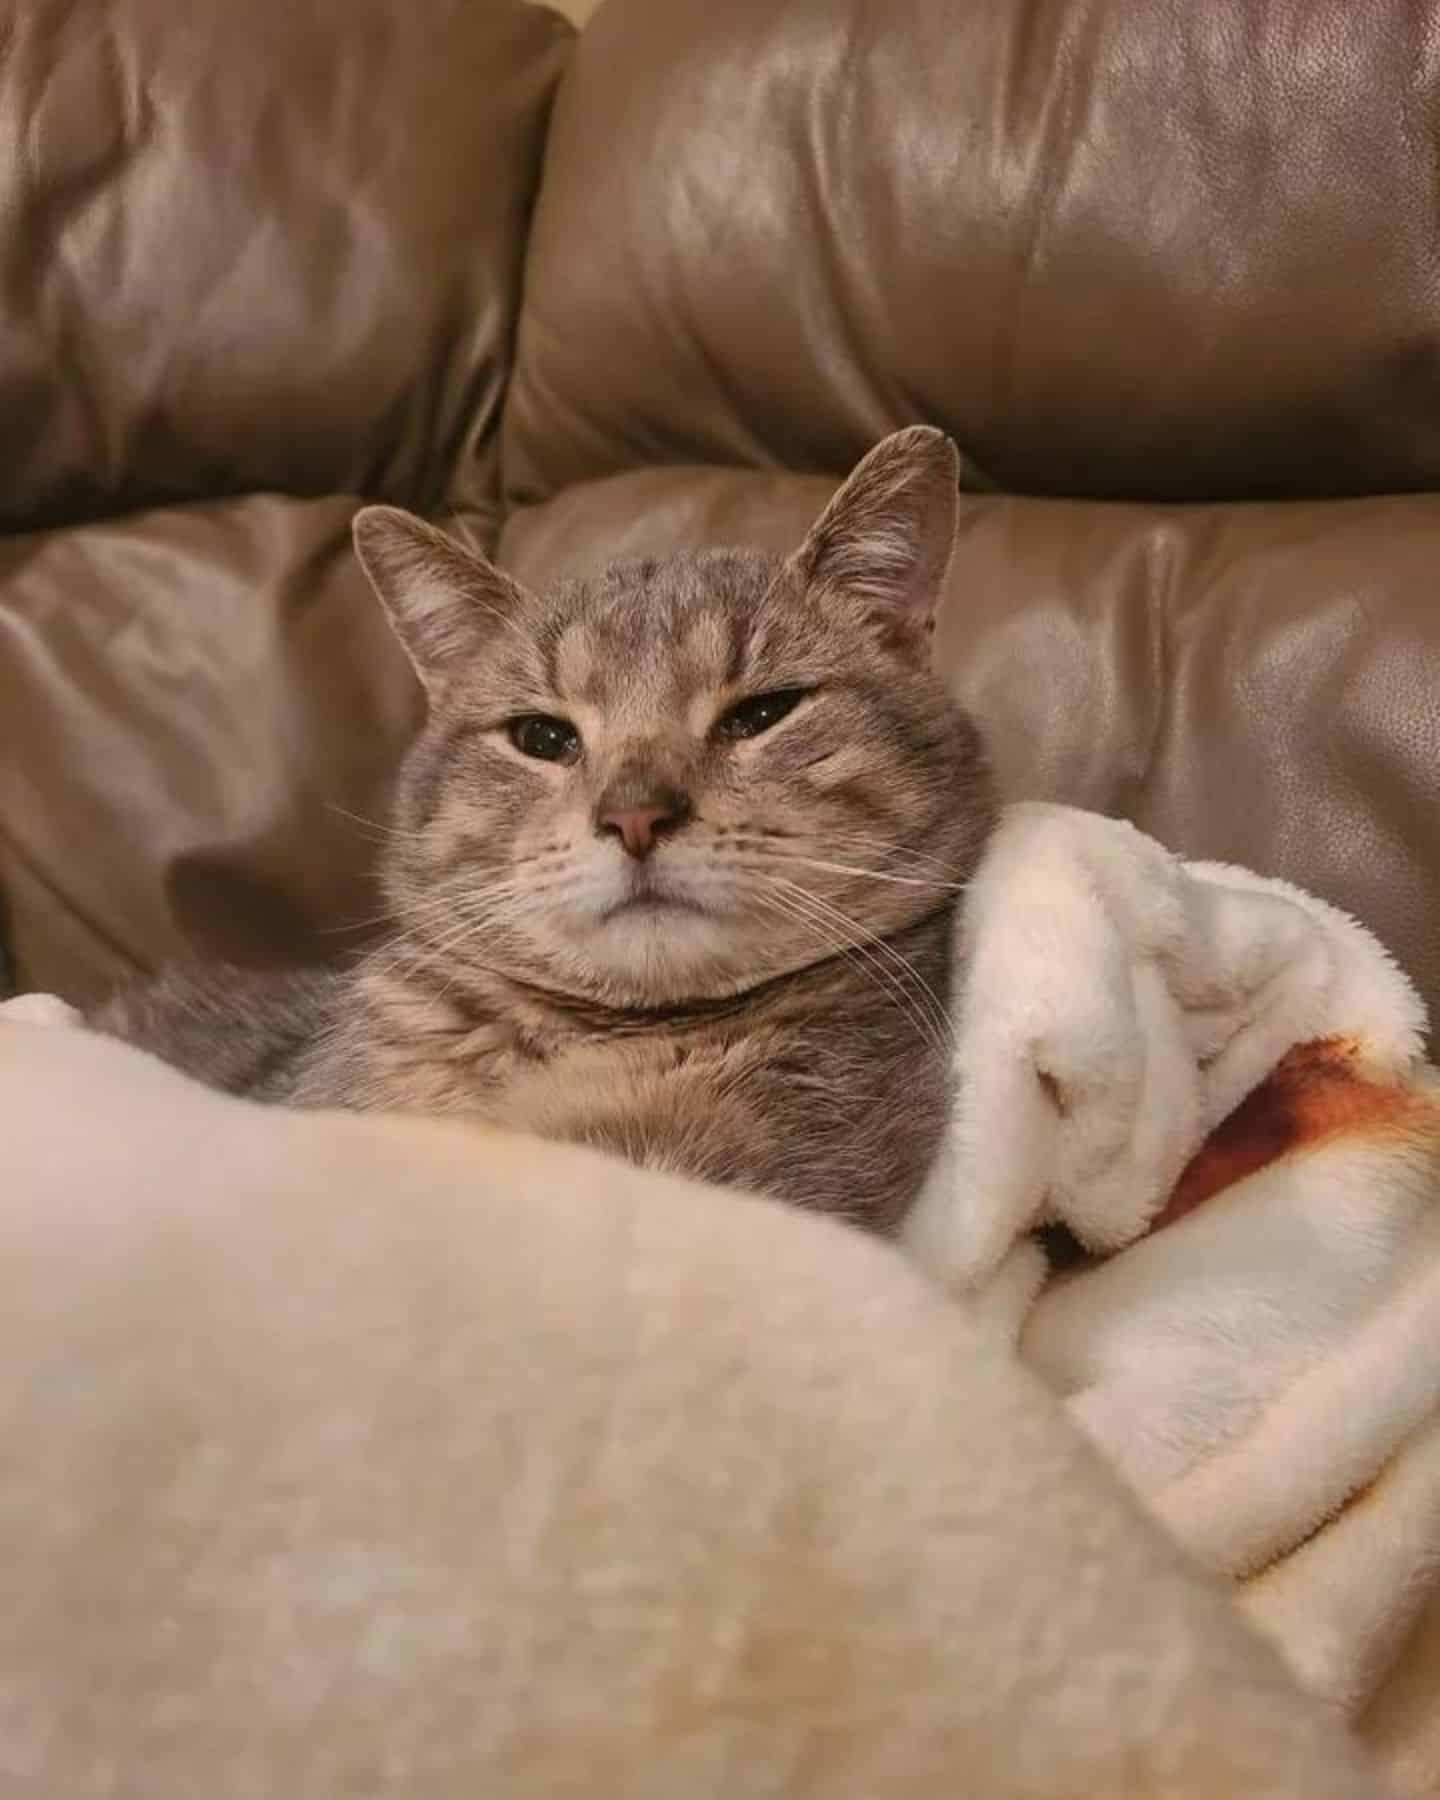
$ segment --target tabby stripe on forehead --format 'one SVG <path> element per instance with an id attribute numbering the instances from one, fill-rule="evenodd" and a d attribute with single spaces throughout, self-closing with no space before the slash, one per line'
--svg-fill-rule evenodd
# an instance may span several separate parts
<path id="1" fill-rule="evenodd" d="M 738 614 L 731 614 L 727 620 L 730 639 L 726 666 L 723 677 L 724 686 L 731 687 L 738 683 L 746 665 L 746 654 L 753 628 L 749 620 Z"/>
<path id="2" fill-rule="evenodd" d="M 559 666 L 558 662 L 560 646 L 564 635 L 564 628 L 559 620 L 551 619 L 546 621 L 537 639 L 542 658 L 544 685 L 548 693 L 558 695 Z"/>

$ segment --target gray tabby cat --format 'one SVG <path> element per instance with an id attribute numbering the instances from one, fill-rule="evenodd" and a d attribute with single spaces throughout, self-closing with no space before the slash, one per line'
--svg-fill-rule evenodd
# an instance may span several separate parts
<path id="1" fill-rule="evenodd" d="M 429 721 L 404 764 L 380 874 L 394 926 L 392 941 L 347 971 L 275 977 L 173 977 L 113 999 L 91 1021 L 217 1086 L 286 1104 L 467 1114 L 890 1228 L 913 1200 L 936 1148 L 949 1103 L 946 1008 L 953 913 L 994 821 L 994 799 L 977 732 L 930 669 L 930 627 L 957 530 L 957 457 L 941 432 L 917 427 L 888 437 L 865 458 L 788 561 L 736 550 L 631 564 L 537 595 L 411 515 L 373 506 L 356 516 L 356 550 L 429 694 Z"/>

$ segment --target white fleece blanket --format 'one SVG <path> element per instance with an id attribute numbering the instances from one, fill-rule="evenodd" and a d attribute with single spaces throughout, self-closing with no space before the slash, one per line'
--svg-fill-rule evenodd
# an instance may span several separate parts
<path id="1" fill-rule="evenodd" d="M 0 1464 L 0 1792 L 6 1800 L 717 1800 L 1085 1800 L 1133 1794 L 1180 1800 L 1382 1800 L 1367 1760 L 1110 1479 L 1027 1370 L 885 1246 L 789 1208 L 758 1204 L 572 1148 L 441 1122 L 264 1109 L 209 1092 L 138 1052 L 93 1034 L 20 1023 L 33 1006 L 0 1018 Z"/>
<path id="2" fill-rule="evenodd" d="M 1436 1591 L 1440 1538 L 1440 1104 L 1422 1050 L 1425 1014 L 1411 983 L 1356 922 L 1294 887 L 1221 865 L 1183 863 L 1127 824 L 1056 806 L 1013 807 L 971 889 L 961 936 L 955 1018 L 960 1101 L 951 1137 L 907 1229 L 912 1254 L 952 1289 L 972 1294 L 1018 1336 L 1023 1355 L 1065 1398 L 1071 1414 L 1191 1552 L 1240 1584 L 1241 1602 L 1311 1686 L 1359 1719 L 1396 1667 Z M 1052 1282 L 1028 1234 L 1039 1224 L 1062 1224 L 1092 1257 Z M 1413 1792 L 1440 1780 L 1434 1758 Z"/>

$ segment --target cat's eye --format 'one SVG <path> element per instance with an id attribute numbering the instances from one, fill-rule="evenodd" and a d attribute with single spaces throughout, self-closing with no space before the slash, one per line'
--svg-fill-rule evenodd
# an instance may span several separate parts
<path id="1" fill-rule="evenodd" d="M 751 696 L 732 706 L 720 719 L 716 728 L 719 735 L 729 739 L 747 739 L 761 735 L 787 716 L 811 690 L 799 686 Z"/>
<path id="2" fill-rule="evenodd" d="M 511 719 L 507 728 L 512 743 L 524 755 L 539 760 L 562 763 L 573 763 L 579 756 L 581 745 L 579 733 L 568 721 L 551 715 L 531 714 Z"/>

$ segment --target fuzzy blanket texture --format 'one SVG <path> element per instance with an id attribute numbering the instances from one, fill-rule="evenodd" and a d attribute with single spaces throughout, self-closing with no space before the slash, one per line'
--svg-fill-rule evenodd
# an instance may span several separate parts
<path id="1" fill-rule="evenodd" d="M 1356 1721 L 1397 1739 L 1398 1778 L 1414 1792 L 1440 1792 L 1440 1664 L 1434 1659 L 1440 1574 L 1440 1086 L 1424 1059 L 1425 1014 L 1411 983 L 1356 921 L 1294 887 L 1228 866 L 1183 862 L 1127 824 L 1063 807 L 1013 807 L 971 891 L 961 937 L 955 1016 L 960 1099 L 952 1137 L 908 1226 L 912 1253 L 949 1287 L 975 1295 L 1158 1518 L 1205 1566 L 1236 1582 L 1241 1608 L 1280 1645 L 1300 1680 Z M 1085 1254 L 1052 1281 L 1030 1234 L 1038 1225 L 1058 1226 Z"/>
<path id="2" fill-rule="evenodd" d="M 837 1224 L 558 1145 L 438 1121 L 265 1109 L 211 1092 L 113 1040 L 28 1020 L 32 1005 L 0 1020 L 6 1158 L 0 1219 L 0 1522 L 0 1791 L 11 1800 L 456 1800 L 456 1796 L 650 1800 L 1092 1800 L 1104 1794 L 1188 1800 L 1381 1800 L 1374 1764 L 1124 1489 L 1008 1346 L 885 1246 Z"/>

